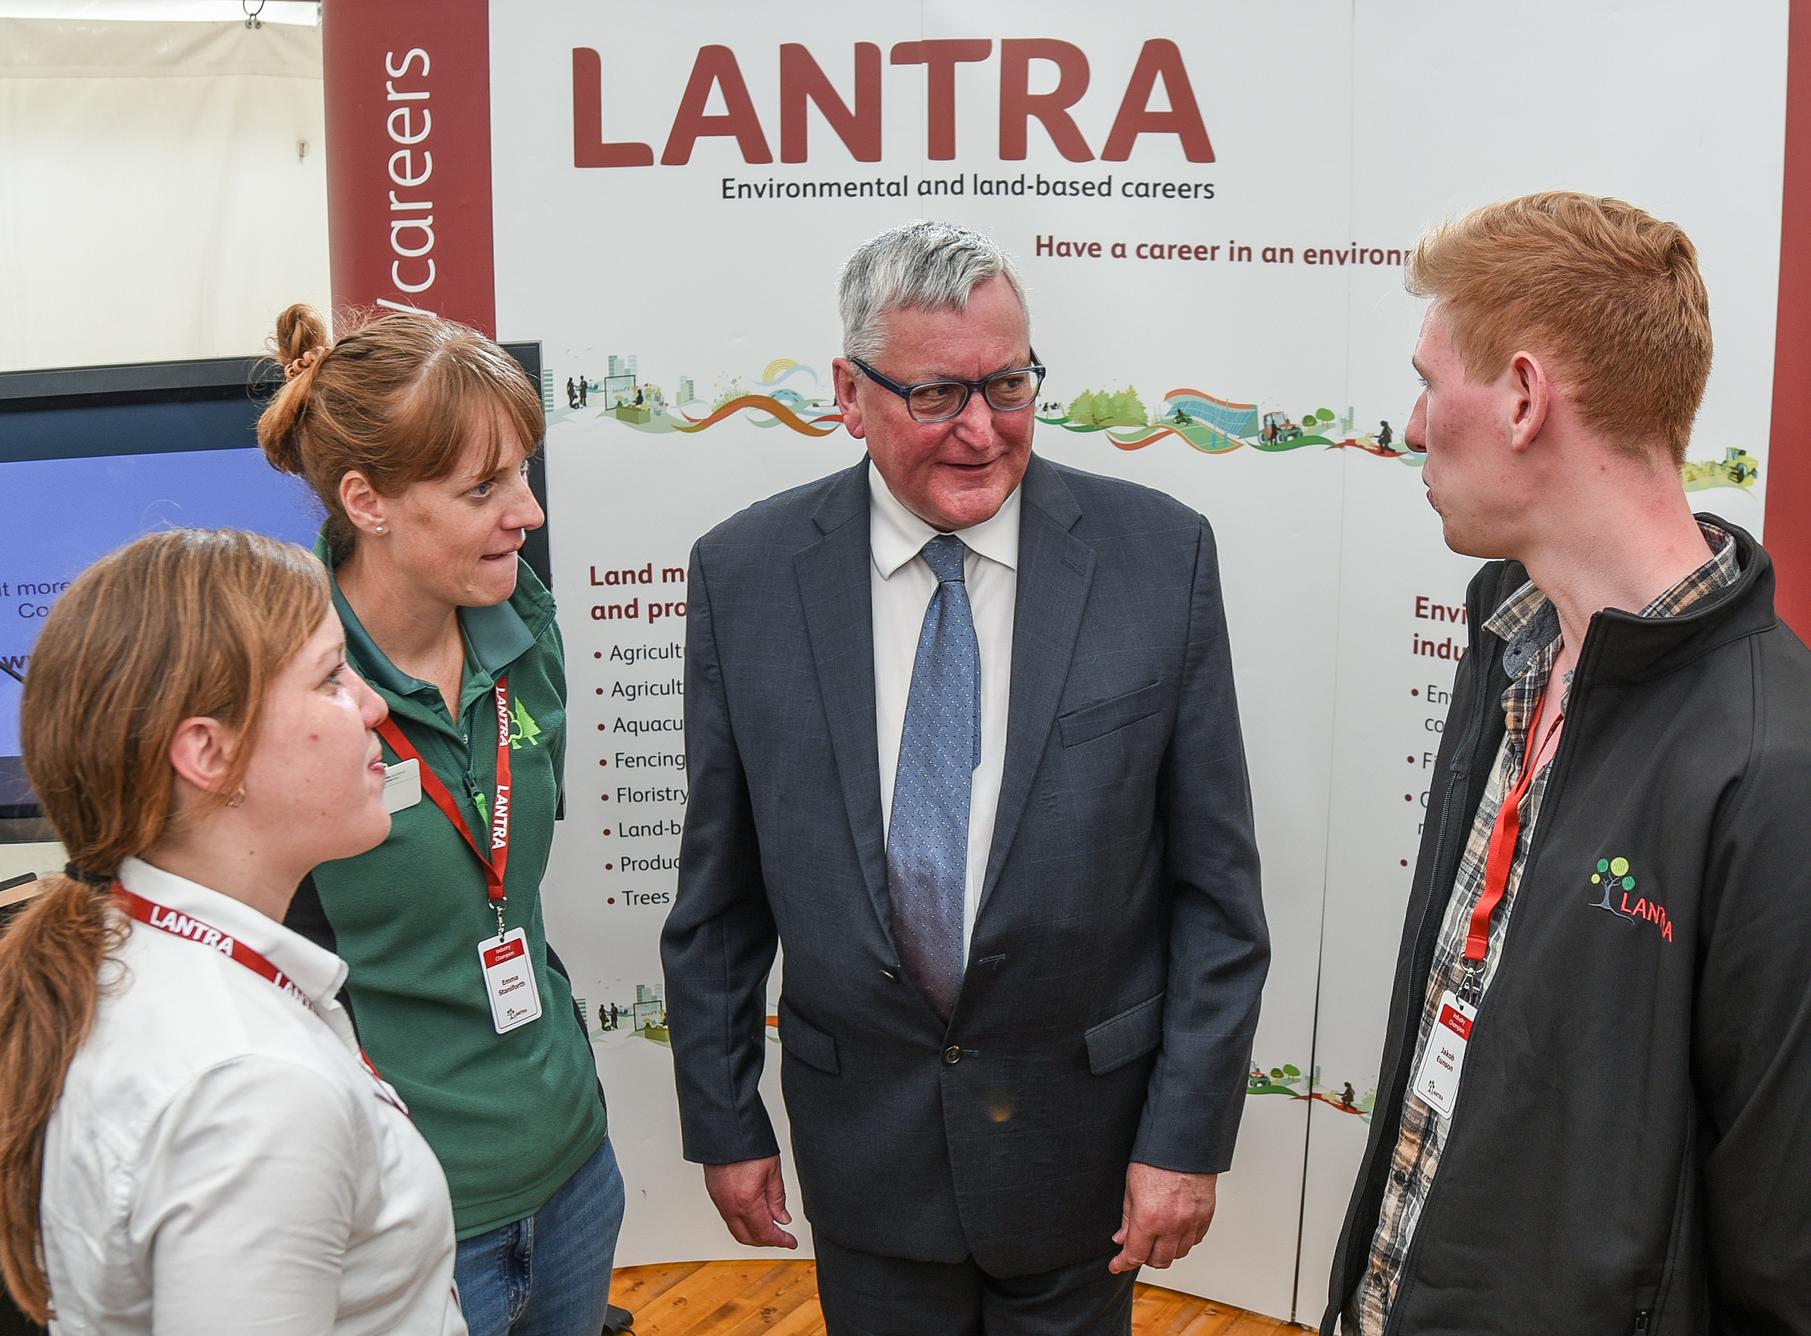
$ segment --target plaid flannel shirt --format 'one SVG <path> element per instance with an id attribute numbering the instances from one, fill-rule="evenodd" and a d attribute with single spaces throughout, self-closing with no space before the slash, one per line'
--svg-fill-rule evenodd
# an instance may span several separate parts
<path id="1" fill-rule="evenodd" d="M 1557 610 L 1531 581 L 1513 592 L 1487 619 L 1486 628 L 1506 642 L 1503 661 L 1511 680 L 1502 697 L 1507 729 L 1460 860 L 1432 961 L 1410 1073 L 1418 1072 L 1445 991 L 1459 992 L 1465 973 L 1464 952 L 1471 916 L 1482 895 L 1490 840 L 1504 798 L 1520 777 L 1532 718 L 1563 643 Z M 1419 1219 L 1439 1165 L 1448 1120 L 1419 1099 L 1407 1095 L 1365 1273 L 1344 1314 L 1344 1328 L 1361 1336 L 1383 1336 Z M 1520 807 L 1521 828 L 1503 897 L 1491 921 L 1487 956 L 1477 989 L 1480 1002 L 1501 962 L 1501 948 L 1553 765 L 1549 757 L 1531 782 Z M 1641 617 L 1670 617 L 1734 582 L 1738 574 L 1734 541 L 1724 530 L 1701 522 L 1700 527 L 1714 556 L 1643 609 Z"/>

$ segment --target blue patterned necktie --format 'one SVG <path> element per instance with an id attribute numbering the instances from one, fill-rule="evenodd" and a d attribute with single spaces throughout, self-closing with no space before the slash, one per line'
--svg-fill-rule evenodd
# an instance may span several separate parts
<path id="1" fill-rule="evenodd" d="M 951 1015 L 962 977 L 964 905 L 972 776 L 981 756 L 980 653 L 962 568 L 966 549 L 960 539 L 945 533 L 927 543 L 921 554 L 939 580 L 923 620 L 909 691 L 888 829 L 887 860 L 892 926 L 906 972 L 942 1017 Z"/>

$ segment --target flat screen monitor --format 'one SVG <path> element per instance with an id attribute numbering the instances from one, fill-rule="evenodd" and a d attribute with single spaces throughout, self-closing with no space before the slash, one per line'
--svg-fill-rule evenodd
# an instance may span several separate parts
<path id="1" fill-rule="evenodd" d="M 247 358 L 0 373 L 0 496 L 7 500 L 0 523 L 0 665 L 25 673 L 39 628 L 62 589 L 97 558 L 147 532 L 170 527 L 241 527 L 311 547 L 322 519 L 321 507 L 301 481 L 272 469 L 257 446 L 254 424 L 282 378 L 269 359 Z M 21 683 L 0 672 L 0 818 L 32 818 L 40 813 L 23 775 L 19 730 Z M 523 556 L 551 588 L 546 528 L 529 533 Z M 505 344 L 544 394 L 539 343 Z M 530 463 L 530 484 L 545 506 L 545 464 L 538 452 Z"/>

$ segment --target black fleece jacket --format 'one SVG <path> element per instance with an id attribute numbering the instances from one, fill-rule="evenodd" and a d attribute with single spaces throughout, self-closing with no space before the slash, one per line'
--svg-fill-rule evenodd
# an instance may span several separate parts
<path id="1" fill-rule="evenodd" d="M 1811 653 L 1774 615 L 1772 563 L 1748 533 L 1708 515 L 1738 542 L 1739 580 L 1676 618 L 1646 620 L 1614 609 L 1592 617 L 1572 685 L 1565 724 L 1495 978 L 1475 1020 L 1454 1116 L 1389 1321 L 1390 1336 L 1441 1333 L 1735 1334 L 1811 1333 L 1811 735 Z M 1528 576 L 1517 563 L 1488 564 L 1468 589 L 1470 648 L 1457 675 L 1400 948 L 1372 1128 L 1334 1260 L 1323 1332 L 1331 1334 L 1365 1267 L 1398 1126 L 1430 963 L 1462 847 L 1503 734 L 1504 646 L 1482 623 Z M 1626 859 L 1634 890 L 1599 873 L 1600 860 Z"/>

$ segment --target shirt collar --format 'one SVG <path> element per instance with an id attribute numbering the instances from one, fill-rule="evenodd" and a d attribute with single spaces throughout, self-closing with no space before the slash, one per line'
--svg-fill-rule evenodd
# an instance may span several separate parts
<path id="1" fill-rule="evenodd" d="M 509 665 L 533 648 L 535 637 L 515 606 L 513 598 L 497 605 L 461 608 L 459 614 L 470 657 L 494 679 Z M 526 563 L 518 559 L 518 580 L 527 569 Z"/>
<path id="2" fill-rule="evenodd" d="M 883 579 L 890 579 L 898 570 L 920 553 L 925 545 L 940 532 L 909 510 L 895 496 L 870 460 L 868 471 L 870 498 L 870 545 L 873 564 Z M 993 516 L 979 524 L 955 532 L 967 547 L 977 555 L 1011 569 L 1017 570 L 1022 486 L 1015 487 Z"/>
<path id="3" fill-rule="evenodd" d="M 340 957 L 309 941 L 241 901 L 130 856 L 121 861 L 117 878 L 128 890 L 159 905 L 198 919 L 256 950 L 293 981 L 320 1010 L 336 997 L 344 983 L 349 968 Z"/>
<path id="4" fill-rule="evenodd" d="M 1486 629 L 1504 640 L 1503 667 L 1512 681 L 1543 659 L 1549 669 L 1553 660 L 1544 653 L 1558 646 L 1561 630 L 1556 608 L 1530 579 L 1507 597 L 1485 622 Z M 1733 583 L 1739 574 L 1737 550 L 1733 536 L 1715 524 L 1699 519 L 1699 527 L 1712 554 L 1704 563 L 1650 602 L 1638 614 L 1645 618 L 1662 618 L 1678 615 L 1705 597 Z"/>

